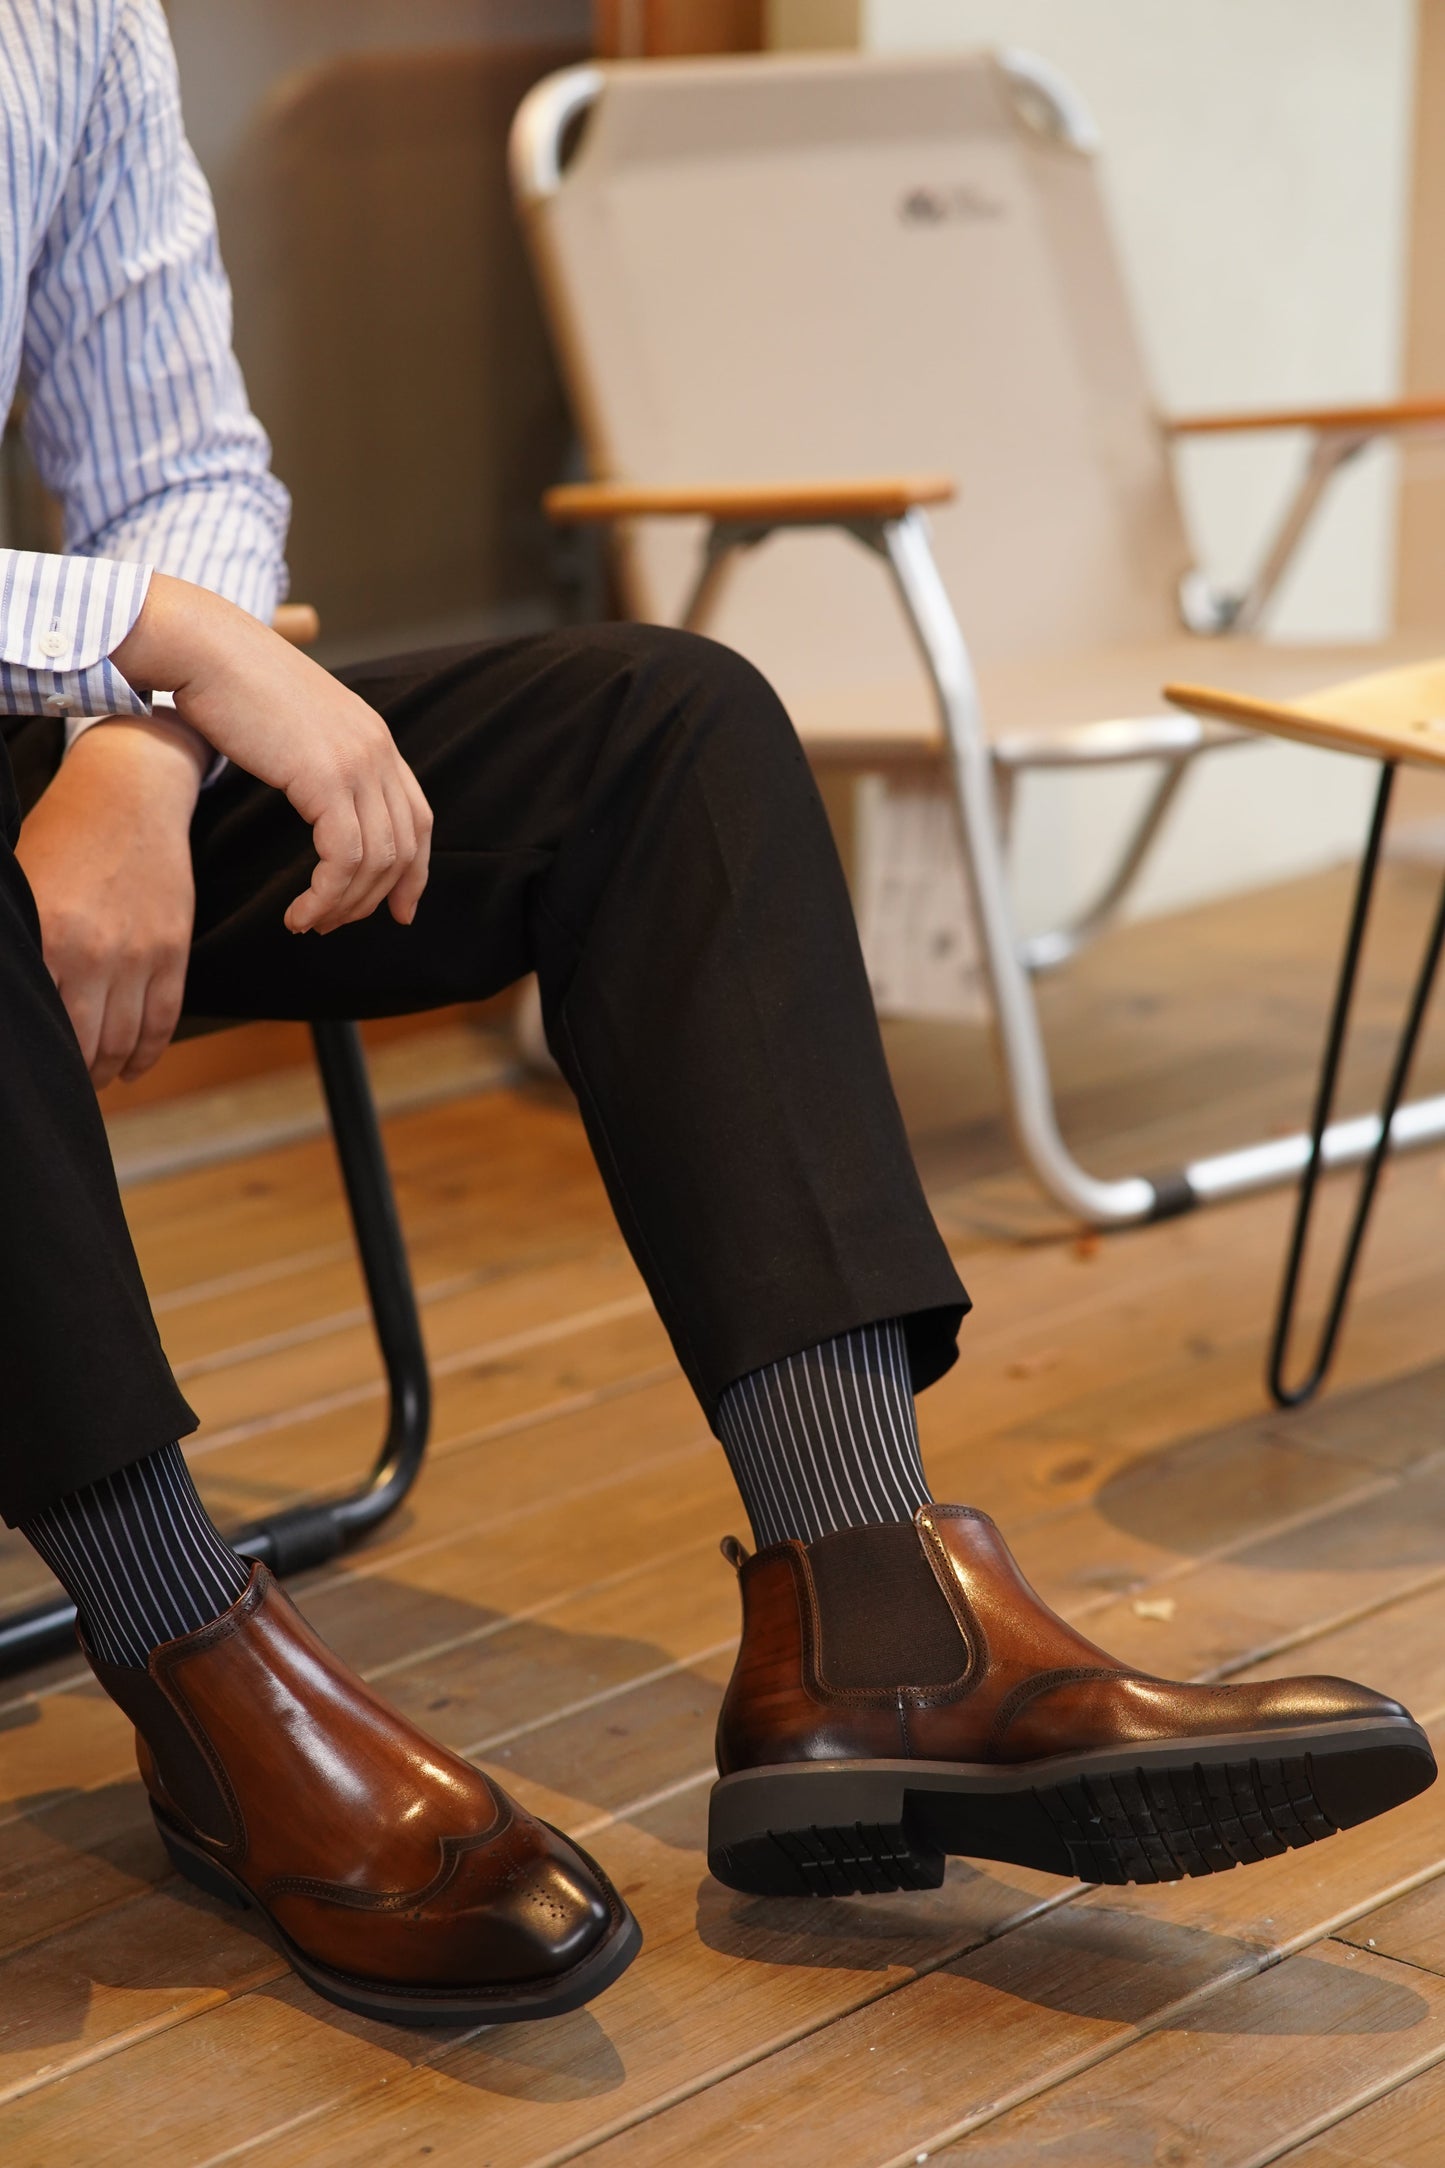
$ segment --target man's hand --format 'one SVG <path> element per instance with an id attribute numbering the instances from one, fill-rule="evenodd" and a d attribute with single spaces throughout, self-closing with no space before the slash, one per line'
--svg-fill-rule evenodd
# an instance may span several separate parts
<path id="1" fill-rule="evenodd" d="M 384 899 L 397 922 L 410 924 L 426 882 L 432 826 L 431 808 L 380 717 L 328 674 L 252 617 L 198 587 L 156 574 L 139 618 L 112 658 L 132 685 L 173 693 L 178 714 L 238 765 L 283 792 L 310 826 L 319 861 L 308 888 L 288 906 L 284 922 L 293 933 L 326 932 L 369 915 Z"/>
<path id="2" fill-rule="evenodd" d="M 195 906 L 188 831 L 206 756 L 183 731 L 159 718 L 152 722 L 118 720 L 93 727 L 79 738 L 22 828 L 17 854 L 37 900 L 47 965 L 54 976 L 97 1090 L 119 1075 L 133 1079 L 150 1067 L 169 1043 L 180 1013 Z"/>
<path id="3" fill-rule="evenodd" d="M 384 899 L 397 922 L 410 924 L 427 879 L 433 815 L 379 715 L 247 613 L 198 587 L 156 574 L 136 623 L 113 657 L 127 679 L 142 690 L 172 692 L 178 714 L 215 748 L 284 794 L 310 824 L 319 861 L 308 888 L 288 906 L 284 922 L 294 933 L 325 932 L 369 915 Z M 187 732 L 159 717 L 149 721 L 112 720 L 82 733 L 23 827 L 18 854 L 37 899 L 45 952 L 97 1087 L 148 1069 L 170 1040 L 180 1013 L 194 913 L 189 831 L 205 757 Z"/>

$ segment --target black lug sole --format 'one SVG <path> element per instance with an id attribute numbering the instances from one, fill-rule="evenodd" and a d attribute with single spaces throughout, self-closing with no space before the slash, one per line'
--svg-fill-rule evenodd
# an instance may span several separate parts
<path id="1" fill-rule="evenodd" d="M 712 1874 L 729 1887 L 755 1895 L 852 1895 L 938 1887 L 948 1854 L 991 1859 L 1107 1884 L 1161 1882 L 1224 1871 L 1312 1843 L 1398 1806 L 1433 1783 L 1437 1769 L 1427 1737 L 1409 1719 L 1369 1718 L 1224 1738 L 1183 1739 L 1111 1752 L 1065 1756 L 1020 1767 L 902 1761 L 797 1763 L 740 1772 L 719 1781 L 711 1795 L 708 1858 Z"/>
<path id="2" fill-rule="evenodd" d="M 152 1808 L 158 1832 L 175 1869 L 200 1890 L 233 1907 L 252 1912 L 266 1936 L 315 1992 L 346 2010 L 377 2020 L 414 2027 L 533 2021 L 570 2012 L 589 2002 L 614 1983 L 637 1956 L 642 1940 L 640 1925 L 597 1865 L 579 1845 L 571 1845 L 608 1893 L 614 1916 L 609 1934 L 571 1971 L 537 1983 L 473 1989 L 434 1989 L 362 1980 L 320 1966 L 293 1943 L 250 1889 Z"/>

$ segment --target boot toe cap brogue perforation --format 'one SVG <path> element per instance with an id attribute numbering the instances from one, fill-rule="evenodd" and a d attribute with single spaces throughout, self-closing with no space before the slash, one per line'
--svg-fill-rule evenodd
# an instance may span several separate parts
<path id="1" fill-rule="evenodd" d="M 814 1571 L 814 1546 L 784 1545 L 739 1564 L 744 1611 L 743 1641 L 719 1722 L 719 1772 L 710 1807 L 709 1865 L 724 1883 L 757 1894 L 840 1894 L 937 1886 L 949 1853 L 996 1859 L 1104 1883 L 1160 1881 L 1227 1870 L 1320 1840 L 1412 1798 L 1435 1780 L 1431 1744 L 1401 1704 L 1348 1681 L 1318 1677 L 1223 1685 L 1181 1684 L 1133 1672 L 1057 1617 L 1028 1586 L 990 1519 L 970 1508 L 920 1508 L 912 1528 L 854 1529 L 832 1537 L 822 1571 Z M 888 1588 L 889 1616 L 877 1618 L 875 1590 Z M 943 1689 L 915 1682 L 951 1675 L 960 1683 Z"/>
<path id="2" fill-rule="evenodd" d="M 611 1912 L 595 1877 L 576 1854 L 560 1844 L 515 1876 L 504 1893 L 488 1906 L 489 1931 L 496 1936 L 499 1963 L 510 1959 L 516 1977 L 564 1974 L 600 1944 L 611 1926 Z"/>

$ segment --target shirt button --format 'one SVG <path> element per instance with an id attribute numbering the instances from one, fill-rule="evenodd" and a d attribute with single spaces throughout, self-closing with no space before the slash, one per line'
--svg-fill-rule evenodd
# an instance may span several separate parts
<path id="1" fill-rule="evenodd" d="M 48 713 L 58 717 L 69 716 L 76 711 L 77 703 L 73 698 L 63 695 L 53 695 L 46 698 L 44 705 Z"/>
<path id="2" fill-rule="evenodd" d="M 60 631 L 52 630 L 41 637 L 38 643 L 40 652 L 47 657 L 54 658 L 64 653 L 70 644 L 67 636 Z"/>

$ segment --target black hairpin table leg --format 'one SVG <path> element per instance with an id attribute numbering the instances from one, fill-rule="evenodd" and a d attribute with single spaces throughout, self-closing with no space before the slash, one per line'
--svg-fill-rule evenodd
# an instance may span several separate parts
<path id="1" fill-rule="evenodd" d="M 1395 774 L 1394 763 L 1385 763 L 1382 772 L 1339 974 L 1317 1092 L 1309 1152 L 1304 1167 L 1280 1295 L 1268 1370 L 1268 1388 L 1279 1406 L 1299 1406 L 1315 1394 L 1333 1359 L 1381 1172 L 1390 1148 L 1392 1127 L 1405 1088 L 1445 941 L 1445 888 L 1441 895 L 1381 1105 L 1378 1137 L 1362 1172 L 1354 1214 L 1312 1361 L 1298 1383 L 1290 1386 L 1284 1378 L 1310 1224 L 1323 1161 L 1322 1140 L 1331 1116 Z"/>

